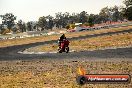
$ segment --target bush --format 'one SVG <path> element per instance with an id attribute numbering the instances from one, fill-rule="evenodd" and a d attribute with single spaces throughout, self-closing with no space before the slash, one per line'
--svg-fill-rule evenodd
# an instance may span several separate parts
<path id="1" fill-rule="evenodd" d="M 89 23 L 89 26 L 92 27 L 94 26 L 94 23 Z"/>
<path id="2" fill-rule="evenodd" d="M 75 24 L 68 24 L 67 26 L 66 24 L 66 29 L 74 29 L 76 27 Z"/>
<path id="3" fill-rule="evenodd" d="M 21 33 L 20 30 L 16 30 L 15 32 L 17 33 Z"/>
<path id="4" fill-rule="evenodd" d="M 85 23 L 82 25 L 86 26 L 89 26 L 89 23 Z"/>
<path id="5" fill-rule="evenodd" d="M 75 24 L 70 24 L 70 28 L 73 29 L 76 27 Z"/>
<path id="6" fill-rule="evenodd" d="M 70 27 L 70 25 L 66 25 L 66 27 L 64 28 L 69 29 Z"/>
<path id="7" fill-rule="evenodd" d="M 1 32 L 1 34 L 5 35 L 7 33 L 11 33 L 12 31 L 10 29 L 6 28 L 7 29 L 3 29 Z"/>

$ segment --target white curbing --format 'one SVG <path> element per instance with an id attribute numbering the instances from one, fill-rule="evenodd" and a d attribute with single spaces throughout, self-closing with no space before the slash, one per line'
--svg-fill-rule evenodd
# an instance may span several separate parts
<path id="1" fill-rule="evenodd" d="M 51 52 L 30 52 L 23 50 L 25 51 L 20 51 L 17 53 L 24 54 L 50 54 L 59 53 L 57 51 Z M 72 51 L 68 51 L 71 52 L 75 52 L 75 50 L 70 50 Z"/>

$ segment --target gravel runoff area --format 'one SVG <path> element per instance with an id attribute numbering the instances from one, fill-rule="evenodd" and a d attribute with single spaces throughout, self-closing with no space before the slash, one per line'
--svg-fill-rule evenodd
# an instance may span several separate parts
<path id="1" fill-rule="evenodd" d="M 46 59 L 42 58 L 44 59 L 30 60 L 22 60 L 4 61 L 0 61 L 0 88 L 132 88 L 132 82 L 128 83 L 124 83 L 116 84 L 118 83 L 110 84 L 106 84 L 108 83 L 102 84 L 86 84 L 82 86 L 78 85 L 76 82 L 76 78 L 78 74 L 78 69 L 80 66 L 84 68 L 82 69 L 85 69 L 87 74 L 130 74 L 132 77 L 132 61 L 127 60 L 123 61 L 124 60 L 119 60 L 116 58 L 112 58 L 114 59 L 107 58 L 110 60 L 102 60 L 90 58 L 86 58 L 70 59 Z"/>
<path id="2" fill-rule="evenodd" d="M 132 88 L 132 80 L 130 83 L 122 84 L 88 84 L 81 86 L 76 84 L 76 77 L 78 74 L 78 67 L 80 66 L 84 68 L 88 74 L 130 74 L 132 77 L 132 47 L 126 48 L 109 49 L 105 50 L 86 51 L 80 52 L 74 52 L 66 54 L 67 53 L 58 54 L 60 53 L 54 54 L 48 54 L 36 55 L 22 54 L 16 53 L 19 51 L 29 47 L 44 44 L 47 42 L 44 43 L 38 43 L 23 45 L 8 47 L 4 48 L 0 48 L 0 88 Z M 46 43 L 51 43 L 56 41 L 50 41 L 52 42 L 48 42 Z M 96 34 L 95 37 L 97 36 Z"/>

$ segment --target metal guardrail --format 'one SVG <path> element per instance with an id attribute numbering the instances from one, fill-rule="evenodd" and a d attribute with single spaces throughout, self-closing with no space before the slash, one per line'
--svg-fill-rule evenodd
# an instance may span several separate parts
<path id="1" fill-rule="evenodd" d="M 4 35 L 0 35 L 0 40 L 13 39 L 24 38 L 29 37 L 42 36 L 47 35 L 47 33 L 42 33 L 44 32 L 40 33 L 31 32 L 29 33 L 24 32 L 26 33 L 14 34 Z"/>

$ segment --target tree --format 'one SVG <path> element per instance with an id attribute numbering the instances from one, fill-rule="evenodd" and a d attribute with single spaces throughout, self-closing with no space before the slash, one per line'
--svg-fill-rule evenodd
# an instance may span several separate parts
<path id="1" fill-rule="evenodd" d="M 80 17 L 79 20 L 82 24 L 83 23 L 87 22 L 88 18 L 87 17 L 87 12 L 83 11 L 80 13 Z"/>
<path id="2" fill-rule="evenodd" d="M 90 14 L 88 21 L 90 27 L 92 27 L 94 24 L 94 14 Z"/>
<path id="3" fill-rule="evenodd" d="M 32 23 L 31 22 L 27 22 L 27 29 L 28 31 L 32 31 Z"/>
<path id="4" fill-rule="evenodd" d="M 59 13 L 55 13 L 56 17 L 55 20 L 56 18 L 55 22 L 56 20 L 56 24 L 55 24 L 57 28 L 60 28 L 58 29 L 62 28 L 63 15 L 62 12 L 57 12 Z"/>
<path id="5" fill-rule="evenodd" d="M 26 25 L 23 21 L 22 28 L 22 32 L 26 32 Z"/>
<path id="6" fill-rule="evenodd" d="M 6 13 L 5 15 L 1 15 L 2 21 L 2 25 L 6 25 L 9 30 L 11 30 L 11 29 L 15 24 L 14 20 L 15 21 L 16 20 L 16 16 L 15 16 L 11 13 Z"/>
<path id="7" fill-rule="evenodd" d="M 124 5 L 125 3 L 126 7 L 128 7 L 132 5 L 132 0 L 124 0 Z"/>
<path id="8" fill-rule="evenodd" d="M 70 24 L 75 23 L 79 23 L 79 20 L 80 14 L 75 13 L 71 13 L 73 14 L 69 16 L 69 23 L 67 24 L 69 24 L 72 23 Z"/>
<path id="9" fill-rule="evenodd" d="M 47 16 L 46 17 L 46 29 L 51 29 L 51 31 L 54 25 L 53 22 L 53 17 L 49 15 Z"/>
<path id="10" fill-rule="evenodd" d="M 24 22 L 21 20 L 19 20 L 17 24 L 19 26 L 19 30 L 22 32 L 26 32 L 26 26 L 25 22 Z M 28 25 L 29 27 L 29 24 Z M 31 29 L 30 28 L 30 30 L 31 30 Z"/>
<path id="11" fill-rule="evenodd" d="M 19 30 L 22 32 L 24 32 L 23 28 L 23 24 L 22 20 L 19 20 L 17 24 L 19 26 Z"/>
<path id="12" fill-rule="evenodd" d="M 120 18 L 119 19 L 120 15 L 119 8 L 116 6 L 114 6 L 113 11 L 113 21 L 117 22 Z"/>
<path id="13" fill-rule="evenodd" d="M 93 21 L 94 19 L 94 23 L 98 24 L 102 22 L 102 17 L 100 15 L 96 14 L 97 15 L 94 15 Z"/>
<path id="14" fill-rule="evenodd" d="M 132 0 L 125 0 L 124 3 L 126 5 L 125 12 L 124 16 L 129 20 L 132 20 Z"/>
<path id="15" fill-rule="evenodd" d="M 123 20 L 123 15 L 121 11 L 119 10 L 123 7 L 119 7 L 115 5 L 114 7 L 109 7 L 111 8 L 107 7 L 102 8 L 99 14 L 98 19 L 100 19 L 100 21 L 105 22 L 109 21 L 113 21 L 117 22 L 119 20 Z M 96 17 L 95 19 L 97 19 Z"/>
<path id="16" fill-rule="evenodd" d="M 40 17 L 38 21 L 38 26 L 42 28 L 43 31 L 45 29 L 47 24 L 46 17 L 44 16 L 42 17 Z"/>
<path id="17" fill-rule="evenodd" d="M 0 32 L 2 29 L 2 25 L 0 23 Z"/>
<path id="18" fill-rule="evenodd" d="M 109 19 L 109 15 L 108 14 L 109 10 L 108 7 L 103 7 L 105 8 L 102 8 L 99 14 L 101 17 L 101 21 L 104 22 L 108 21 Z"/>
<path id="19" fill-rule="evenodd" d="M 48 28 L 52 30 L 53 26 L 54 26 L 53 21 L 51 18 L 48 22 Z"/>
<path id="20" fill-rule="evenodd" d="M 125 8 L 122 6 L 118 7 L 119 9 L 118 8 L 119 12 L 119 18 L 122 22 L 125 18 L 124 16 L 125 12 Z"/>
<path id="21" fill-rule="evenodd" d="M 126 9 L 125 15 L 128 20 L 132 20 L 132 7 L 130 7 Z"/>

